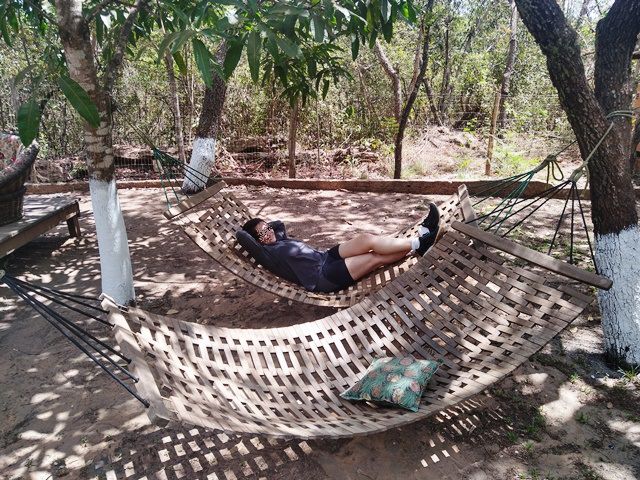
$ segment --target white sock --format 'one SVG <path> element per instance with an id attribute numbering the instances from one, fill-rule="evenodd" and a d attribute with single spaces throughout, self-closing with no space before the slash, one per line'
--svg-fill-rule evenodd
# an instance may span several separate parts
<path id="1" fill-rule="evenodd" d="M 430 231 L 427 227 L 420 225 L 418 228 L 418 234 L 421 236 L 430 233 Z"/>
<path id="2" fill-rule="evenodd" d="M 411 239 L 411 249 L 412 251 L 416 251 L 420 246 L 420 237 L 415 237 Z"/>

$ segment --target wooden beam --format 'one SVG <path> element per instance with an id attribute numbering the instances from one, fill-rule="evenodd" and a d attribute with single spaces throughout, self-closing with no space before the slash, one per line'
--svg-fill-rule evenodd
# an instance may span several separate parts
<path id="1" fill-rule="evenodd" d="M 611 288 L 612 284 L 611 280 L 607 278 L 584 270 L 580 268 L 531 249 L 473 226 L 456 221 L 452 224 L 452 228 L 484 244 L 492 247 L 541 267 L 545 269 L 601 289 L 607 290 Z"/>
<path id="2" fill-rule="evenodd" d="M 445 180 L 336 180 L 312 178 L 304 179 L 271 178 L 267 179 L 251 177 L 223 177 L 222 180 L 228 185 L 245 185 L 276 188 L 311 190 L 345 190 L 357 192 L 386 193 L 400 193 L 430 195 L 451 195 L 457 192 L 459 186 L 466 185 L 471 196 L 490 185 L 487 180 L 469 180 L 465 181 Z M 70 182 L 66 183 L 27 184 L 27 194 L 45 194 L 79 192 L 89 192 L 88 182 Z M 159 180 L 140 180 L 136 181 L 117 181 L 118 189 L 143 188 L 161 188 L 163 183 Z M 549 187 L 547 183 L 539 181 L 532 181 L 525 193 L 528 198 L 538 195 Z M 585 189 L 582 199 L 589 199 L 590 191 Z M 560 192 L 553 198 L 565 198 L 566 194 Z M 640 198 L 640 188 L 635 187 L 636 198 Z M 493 195 L 497 197 L 508 194 L 506 189 L 499 195 Z M 181 186 L 181 180 L 176 180 L 174 185 Z"/>

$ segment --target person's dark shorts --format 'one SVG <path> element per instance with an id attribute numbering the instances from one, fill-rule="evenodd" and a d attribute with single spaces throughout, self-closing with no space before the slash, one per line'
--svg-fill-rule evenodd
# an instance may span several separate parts
<path id="1" fill-rule="evenodd" d="M 322 267 L 321 275 L 315 290 L 317 292 L 327 293 L 344 289 L 355 283 L 348 270 L 344 259 L 338 254 L 339 245 L 336 245 L 327 251 L 325 260 Z"/>

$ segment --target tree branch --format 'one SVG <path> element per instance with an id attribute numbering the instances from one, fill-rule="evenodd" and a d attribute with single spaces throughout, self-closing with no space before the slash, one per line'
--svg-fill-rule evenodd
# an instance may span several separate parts
<path id="1" fill-rule="evenodd" d="M 128 17 L 122 27 L 116 44 L 114 53 L 105 71 L 104 84 L 104 91 L 110 94 L 113 88 L 119 70 L 122 64 L 125 49 L 135 22 L 139 12 L 145 8 L 150 0 L 136 0 L 135 5 L 130 8 Z"/>
<path id="2" fill-rule="evenodd" d="M 631 77 L 631 61 L 640 31 L 640 3 L 636 0 L 616 0 L 606 16 L 598 22 L 596 29 L 595 86 L 595 95 L 606 114 L 621 109 L 629 109 L 634 92 Z M 620 134 L 627 137 L 630 133 L 630 124 L 627 118 L 616 121 L 617 127 L 621 129 Z"/>
<path id="3" fill-rule="evenodd" d="M 132 8 L 136 5 L 129 3 L 127 3 L 121 0 L 102 0 L 99 4 L 95 6 L 93 10 L 88 14 L 87 19 L 87 23 L 91 23 L 103 10 L 105 8 L 111 4 L 118 4 Z"/>
<path id="4" fill-rule="evenodd" d="M 402 105 L 402 92 L 399 72 L 393 67 L 384 50 L 377 40 L 374 47 L 375 54 L 383 68 L 385 72 L 392 82 L 392 85 L 394 93 L 394 116 L 397 122 L 400 120 Z"/>

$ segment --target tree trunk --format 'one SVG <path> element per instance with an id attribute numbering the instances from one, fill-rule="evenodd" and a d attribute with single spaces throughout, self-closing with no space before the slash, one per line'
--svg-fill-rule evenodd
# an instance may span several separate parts
<path id="1" fill-rule="evenodd" d="M 424 83 L 425 91 L 428 97 L 430 110 L 432 114 L 434 122 L 441 127 L 444 124 L 441 118 L 434 98 L 433 91 L 430 84 L 429 80 L 425 78 L 423 82 Z"/>
<path id="2" fill-rule="evenodd" d="M 599 22 L 596 32 L 595 90 L 591 88 L 586 77 L 576 33 L 567 23 L 555 0 L 515 0 L 521 17 L 546 57 L 551 80 L 558 91 L 561 104 L 575 133 L 583 159 L 595 150 L 589 163 L 593 220 L 596 245 L 595 252 L 596 262 L 600 272 L 613 280 L 613 288 L 598 293 L 607 355 L 613 363 L 625 365 L 640 365 L 640 246 L 640 234 L 628 159 L 630 140 L 630 126 L 628 119 L 608 120 L 605 115 L 616 110 L 628 109 L 631 103 L 630 72 L 631 58 L 640 28 L 640 3 L 626 0 L 616 0 L 604 19 Z M 615 127 L 606 135 L 612 121 Z M 602 143 L 596 151 L 596 146 L 603 137 Z"/>
<path id="3" fill-rule="evenodd" d="M 197 176 L 185 174 L 185 179 L 182 188 L 185 193 L 190 194 L 195 193 L 205 188 L 206 182 L 202 179 L 209 176 L 215 163 L 215 157 L 217 136 L 225 100 L 227 87 L 226 81 L 214 71 L 213 76 L 212 86 L 205 89 L 202 111 L 200 116 L 195 138 L 192 147 L 192 152 L 189 166 L 201 174 Z M 221 64 L 226 54 L 227 46 L 226 41 L 221 44 L 215 59 Z"/>
<path id="4" fill-rule="evenodd" d="M 583 2 L 576 23 L 576 29 L 577 31 L 580 27 L 584 19 L 587 15 L 588 14 L 590 5 L 592 0 L 583 0 Z"/>
<path id="5" fill-rule="evenodd" d="M 180 162 L 185 163 L 186 159 L 183 132 L 183 126 L 176 80 L 173 65 L 173 59 L 170 53 L 167 52 L 164 59 L 166 68 L 172 107 L 174 118 L 174 128 L 178 150 L 178 155 Z"/>
<path id="6" fill-rule="evenodd" d="M 296 143 L 298 122 L 299 110 L 299 100 L 296 99 L 295 103 L 291 108 L 291 113 L 289 125 L 288 148 L 288 156 L 289 160 L 288 171 L 289 178 L 296 178 L 296 167 L 295 163 L 296 155 Z"/>
<path id="7" fill-rule="evenodd" d="M 640 61 L 637 60 L 635 52 L 634 55 L 634 59 L 636 59 L 635 74 L 635 98 L 633 106 L 635 111 L 634 129 L 631 138 L 631 142 L 629 158 L 631 173 L 633 176 L 638 168 L 638 159 L 637 150 L 640 144 L 640 81 L 638 80 L 640 77 Z"/>
<path id="8" fill-rule="evenodd" d="M 451 92 L 450 86 L 451 72 L 450 28 L 452 21 L 451 15 L 448 15 L 445 21 L 444 50 L 443 54 L 444 60 L 444 65 L 438 107 L 440 117 L 444 123 L 447 118 L 449 96 Z"/>
<path id="9" fill-rule="evenodd" d="M 379 116 L 375 108 L 368 90 L 365 81 L 363 73 L 363 69 L 361 65 L 357 64 L 355 69 L 357 73 L 361 92 L 361 96 L 365 101 L 363 110 L 367 110 L 363 116 L 365 119 L 369 119 L 369 122 L 373 121 L 374 122 L 379 123 Z"/>
<path id="10" fill-rule="evenodd" d="M 131 264 L 126 231 L 117 193 L 112 147 L 112 131 L 110 106 L 108 100 L 108 90 L 99 87 L 89 27 L 82 14 L 82 0 L 56 0 L 56 10 L 58 26 L 70 76 L 86 90 L 100 112 L 100 125 L 96 128 L 84 123 L 84 133 L 91 198 L 95 221 L 100 258 L 102 282 L 102 291 L 114 298 L 117 303 L 124 305 L 132 303 L 135 298 Z"/>
<path id="11" fill-rule="evenodd" d="M 505 68 L 501 84 L 499 112 L 499 119 L 498 123 L 500 128 L 504 128 L 506 119 L 506 101 L 510 92 L 511 80 L 514 70 L 515 61 L 517 52 L 517 36 L 518 12 L 515 4 L 515 0 L 511 0 L 510 39 L 506 62 Z"/>
<path id="12" fill-rule="evenodd" d="M 412 88 L 402 111 L 395 141 L 394 158 L 394 179 L 400 179 L 402 168 L 402 157 L 403 141 L 408 120 L 417 96 L 420 86 L 423 82 L 428 62 L 430 38 L 430 24 L 426 24 L 424 19 L 422 27 L 424 34 L 420 37 L 422 41 L 421 55 L 419 61 L 413 63 L 419 67 L 414 74 L 415 81 L 412 81 Z M 432 9 L 434 0 L 429 0 L 425 8 L 426 15 L 429 15 Z"/>
<path id="13" fill-rule="evenodd" d="M 399 123 L 402 111 L 402 92 L 399 72 L 393 67 L 386 54 L 379 42 L 376 40 L 374 49 L 376 56 L 378 59 L 385 72 L 392 82 L 392 86 L 394 97 L 394 118 L 398 124 Z"/>

